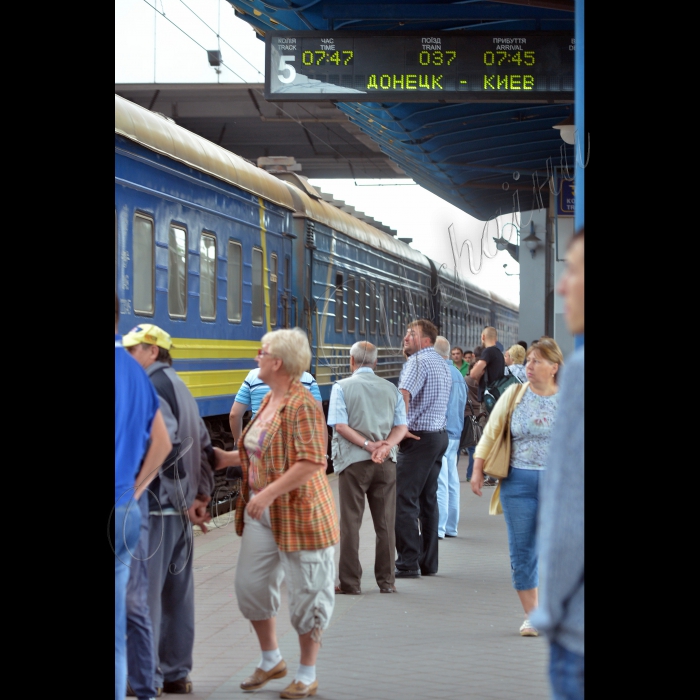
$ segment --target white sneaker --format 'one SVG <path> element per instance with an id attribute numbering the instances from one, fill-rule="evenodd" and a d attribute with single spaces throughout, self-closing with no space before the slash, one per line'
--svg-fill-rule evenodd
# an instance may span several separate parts
<path id="1" fill-rule="evenodd" d="M 532 625 L 529 619 L 526 619 L 523 623 L 520 628 L 520 636 L 528 636 L 537 637 L 538 633 L 537 629 Z"/>

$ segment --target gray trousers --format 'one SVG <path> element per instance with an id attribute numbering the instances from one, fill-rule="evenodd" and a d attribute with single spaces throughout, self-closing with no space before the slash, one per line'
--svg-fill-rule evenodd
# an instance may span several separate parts
<path id="1" fill-rule="evenodd" d="M 395 524 L 396 502 L 396 464 L 389 458 L 379 465 L 370 459 L 352 464 L 339 473 L 340 538 L 339 578 L 341 590 L 352 592 L 360 590 L 362 570 L 359 558 L 360 531 L 365 507 L 365 495 L 369 504 L 376 535 L 374 574 L 379 588 L 389 588 L 395 583 Z"/>
<path id="2" fill-rule="evenodd" d="M 162 687 L 164 681 L 173 681 L 185 677 L 192 670 L 194 637 L 194 590 L 192 564 L 193 556 L 193 534 L 191 524 L 185 515 L 149 515 L 149 553 L 154 553 L 148 561 L 148 602 L 152 623 L 156 668 L 154 679 L 157 687 Z"/>
<path id="3" fill-rule="evenodd" d="M 333 545 L 323 549 L 286 552 L 279 550 L 272 532 L 268 507 L 264 510 L 260 519 L 256 520 L 244 512 L 244 529 L 235 573 L 235 588 L 239 609 L 247 620 L 265 620 L 276 617 L 280 606 L 282 581 L 286 580 L 289 612 L 292 625 L 300 636 L 313 631 L 312 640 L 320 642 L 322 631 L 329 626 L 335 602 L 334 588 L 335 570 Z"/>

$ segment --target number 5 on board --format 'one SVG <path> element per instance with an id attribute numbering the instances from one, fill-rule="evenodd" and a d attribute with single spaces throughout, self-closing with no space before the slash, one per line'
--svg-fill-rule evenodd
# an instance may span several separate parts
<path id="1" fill-rule="evenodd" d="M 296 71 L 294 67 L 286 64 L 286 62 L 295 60 L 295 56 L 280 56 L 278 79 L 283 83 L 292 83 L 296 76 Z M 287 76 L 282 75 L 284 72 L 288 72 Z"/>

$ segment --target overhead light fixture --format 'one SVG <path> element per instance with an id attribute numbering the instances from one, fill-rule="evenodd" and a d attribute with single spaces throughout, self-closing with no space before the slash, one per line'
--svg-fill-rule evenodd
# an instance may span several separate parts
<path id="1" fill-rule="evenodd" d="M 492 237 L 496 244 L 497 250 L 502 251 L 506 249 L 514 260 L 519 261 L 519 246 L 510 242 L 506 239 L 501 236 L 500 238 Z"/>
<path id="2" fill-rule="evenodd" d="M 207 55 L 210 66 L 217 67 L 221 65 L 222 61 L 222 55 L 220 50 L 207 50 Z"/>
<path id="3" fill-rule="evenodd" d="M 532 258 L 534 259 L 537 248 L 542 244 L 542 240 L 538 238 L 535 232 L 533 223 L 531 223 L 531 231 L 529 235 L 521 240 L 527 247 L 530 250 Z"/>
<path id="4" fill-rule="evenodd" d="M 575 142 L 575 127 L 573 114 L 570 114 L 565 120 L 551 127 L 560 131 L 560 136 L 565 143 L 573 145 Z"/>

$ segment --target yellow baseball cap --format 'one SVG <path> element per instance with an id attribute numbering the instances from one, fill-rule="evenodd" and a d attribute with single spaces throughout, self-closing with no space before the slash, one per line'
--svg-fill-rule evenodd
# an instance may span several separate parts
<path id="1" fill-rule="evenodd" d="M 159 327 L 152 324 L 144 324 L 135 327 L 124 336 L 122 342 L 124 347 L 131 347 L 141 343 L 155 345 L 169 351 L 173 346 L 171 336 Z"/>

